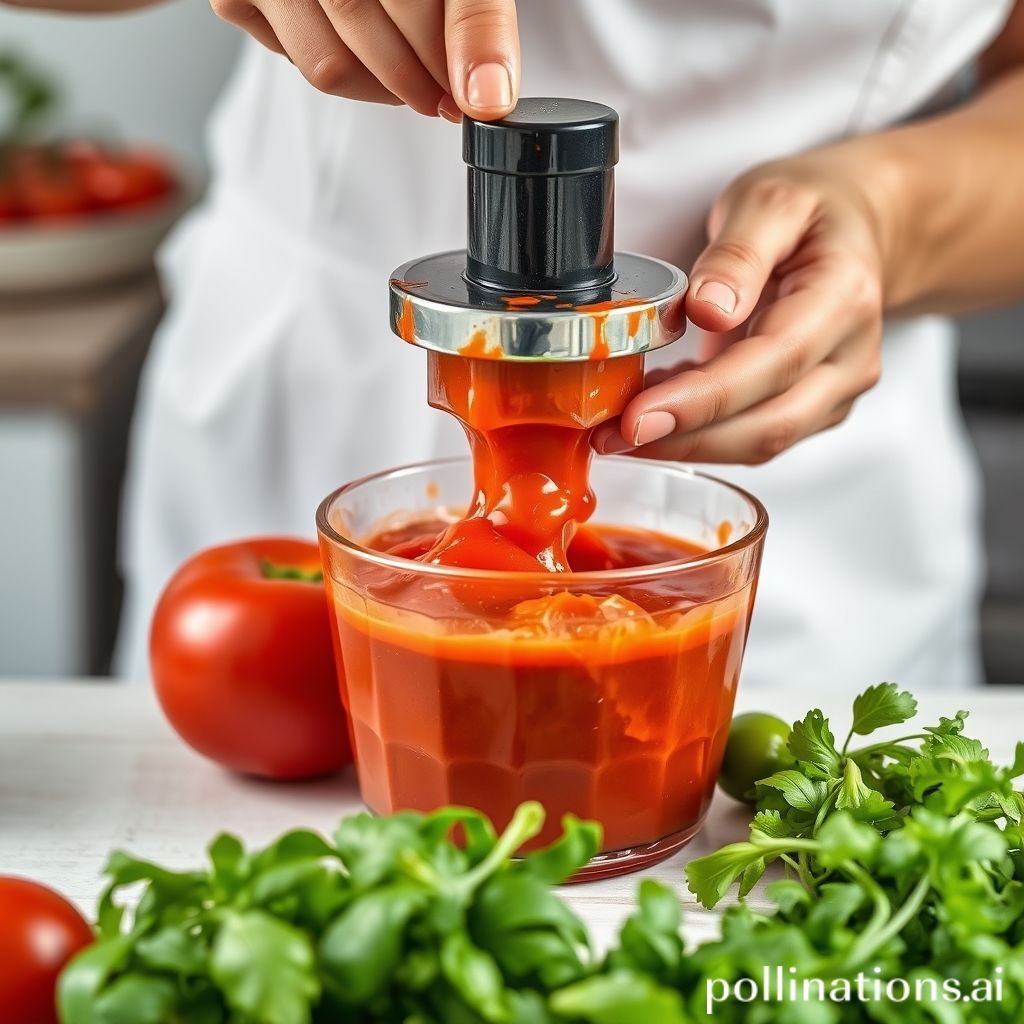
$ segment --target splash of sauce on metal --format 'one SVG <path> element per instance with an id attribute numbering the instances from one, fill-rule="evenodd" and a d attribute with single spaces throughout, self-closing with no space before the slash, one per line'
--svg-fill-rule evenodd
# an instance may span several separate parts
<path id="1" fill-rule="evenodd" d="M 402 309 L 397 321 L 396 328 L 396 333 L 405 341 L 410 344 L 415 344 L 414 310 L 411 299 L 407 296 L 403 298 Z"/>
<path id="2" fill-rule="evenodd" d="M 486 333 L 482 328 L 473 332 L 466 343 L 457 350 L 460 356 L 482 359 L 503 359 L 503 353 L 500 346 L 489 346 Z"/>

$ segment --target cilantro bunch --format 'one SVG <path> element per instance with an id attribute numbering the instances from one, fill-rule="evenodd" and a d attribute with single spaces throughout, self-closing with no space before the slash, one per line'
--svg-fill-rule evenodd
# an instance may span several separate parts
<path id="1" fill-rule="evenodd" d="M 600 828 L 568 816 L 559 842 L 512 863 L 513 854 L 540 831 L 545 814 L 538 804 L 523 804 L 500 838 L 482 814 L 452 807 L 426 816 L 406 812 L 378 819 L 364 813 L 343 820 L 331 841 L 310 831 L 290 831 L 265 849 L 247 853 L 235 837 L 221 834 L 209 848 L 209 867 L 199 872 L 176 872 L 115 852 L 106 869 L 110 879 L 98 911 L 98 942 L 73 960 L 60 979 L 58 1002 L 63 1024 L 221 1024 L 306 1024 L 310 1021 L 513 1024 L 547 1020 L 546 993 L 586 975 L 594 960 L 584 925 L 551 890 L 589 860 L 599 848 Z M 130 916 L 116 898 L 123 888 L 142 882 L 142 895 Z M 456 827 L 465 839 L 459 846 L 450 839 Z"/>
<path id="2" fill-rule="evenodd" d="M 1011 767 L 996 767 L 981 743 L 964 735 L 966 711 L 916 733 L 851 749 L 854 738 L 911 720 L 918 710 L 912 696 L 887 683 L 868 689 L 854 700 L 852 725 L 840 748 L 823 713 L 815 709 L 794 725 L 788 745 L 794 764 L 757 783 L 758 800 L 749 839 L 687 864 L 688 885 L 704 907 L 714 907 L 735 884 L 740 897 L 747 894 L 772 861 L 784 865 L 787 877 L 766 887 L 779 910 L 767 917 L 740 906 L 725 911 L 722 940 L 706 944 L 684 960 L 671 984 L 692 994 L 711 978 L 757 977 L 766 965 L 783 967 L 787 977 L 848 981 L 864 971 L 874 979 L 955 980 L 969 993 L 973 983 L 1001 976 L 1001 999 L 988 1001 L 911 1003 L 805 1002 L 758 1008 L 745 1017 L 721 1008 L 715 1020 L 807 1024 L 868 1021 L 951 1024 L 1024 1021 L 1024 797 L 1013 784 L 1024 772 L 1024 743 L 1018 743 Z"/>
<path id="3" fill-rule="evenodd" d="M 885 683 L 856 697 L 851 727 L 841 747 L 820 710 L 795 723 L 788 742 L 792 765 L 757 783 L 758 804 L 748 839 L 688 864 L 689 888 L 710 909 L 733 888 L 745 895 L 771 863 L 785 870 L 766 890 L 778 909 L 766 915 L 739 903 L 724 911 L 721 938 L 688 949 L 682 937 L 679 895 L 650 879 L 640 882 L 636 906 L 611 950 L 599 957 L 581 920 L 550 890 L 584 865 L 601 845 L 598 826 L 567 817 L 560 840 L 514 861 L 518 849 L 542 829 L 543 810 L 525 803 L 500 837 L 480 814 L 460 808 L 382 818 L 359 815 L 344 820 L 330 840 L 306 830 L 288 833 L 264 849 L 246 852 L 237 839 L 223 834 L 209 847 L 209 866 L 198 872 L 176 872 L 115 852 L 107 867 L 110 883 L 98 907 L 98 943 L 74 959 L 60 979 L 59 1004 L 63 1024 L 693 1024 L 1020 1024 L 1024 1019 L 1024 801 L 1013 782 L 1024 773 L 1024 742 L 1009 769 L 996 767 L 981 744 L 965 736 L 965 712 L 908 736 L 852 747 L 854 739 L 909 720 L 917 712 L 914 698 Z M 789 989 L 755 1002 L 709 998 L 709 991 L 763 978 L 766 968 L 796 983 L 806 979 L 848 992 L 858 976 L 941 986 L 952 979 L 966 993 L 999 975 L 998 998 L 953 1002 L 935 996 L 906 1002 L 820 999 Z M 123 908 L 123 889 L 142 887 L 133 912 Z"/>

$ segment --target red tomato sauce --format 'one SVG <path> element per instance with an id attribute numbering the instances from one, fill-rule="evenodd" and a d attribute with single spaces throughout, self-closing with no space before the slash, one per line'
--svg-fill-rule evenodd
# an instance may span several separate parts
<path id="1" fill-rule="evenodd" d="M 653 531 L 586 523 L 595 509 L 589 478 L 592 430 L 619 413 L 642 386 L 643 356 L 561 363 L 474 359 L 430 353 L 429 402 L 461 420 L 473 455 L 475 491 L 465 516 L 454 524 L 421 521 L 362 541 L 368 547 L 435 565 L 503 571 L 495 578 L 413 577 L 382 565 L 365 569 L 356 589 L 335 590 L 348 708 L 364 800 L 378 813 L 461 804 L 480 808 L 501 828 L 522 800 L 539 799 L 548 810 L 547 825 L 535 844 L 556 839 L 565 812 L 602 822 L 606 851 L 638 846 L 695 829 L 710 802 L 729 724 L 750 606 L 749 588 L 731 594 L 716 563 L 695 566 L 683 589 L 678 576 L 664 575 L 565 591 L 557 576 L 699 559 L 704 547 Z"/>

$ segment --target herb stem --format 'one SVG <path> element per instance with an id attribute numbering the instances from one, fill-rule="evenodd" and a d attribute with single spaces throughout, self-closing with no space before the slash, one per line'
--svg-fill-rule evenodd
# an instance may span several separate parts
<path id="1" fill-rule="evenodd" d="M 817 885 L 809 866 L 807 851 L 799 851 L 797 859 L 795 862 L 790 857 L 788 862 L 792 863 L 804 888 L 812 895 L 817 895 Z"/>
<path id="2" fill-rule="evenodd" d="M 831 809 L 840 785 L 837 780 L 830 785 L 830 789 L 817 813 L 812 830 L 812 836 L 816 835 Z"/>
<path id="3" fill-rule="evenodd" d="M 869 755 L 884 748 L 896 746 L 917 740 L 925 740 L 930 738 L 929 734 L 922 733 L 904 736 L 896 739 L 879 742 L 850 752 L 848 756 L 852 759 L 856 760 L 863 756 Z"/>
<path id="4" fill-rule="evenodd" d="M 852 724 L 851 727 L 842 746 L 841 751 L 842 756 L 845 757 L 850 743 L 854 735 L 854 727 Z"/>
<path id="5" fill-rule="evenodd" d="M 920 910 L 931 886 L 930 876 L 926 873 L 917 883 L 907 899 L 896 913 L 891 916 L 886 923 L 875 931 L 870 924 L 855 942 L 847 959 L 847 969 L 853 969 L 876 952 L 901 931 Z M 851 865 L 847 864 L 843 866 L 852 874 Z M 875 882 L 862 872 L 873 886 Z"/>
<path id="6" fill-rule="evenodd" d="M 484 859 L 458 881 L 460 890 L 467 894 L 473 891 L 503 864 L 508 861 L 523 844 L 538 834 L 543 826 L 545 818 L 543 806 L 534 801 L 521 804 L 517 809 L 510 823 Z"/>

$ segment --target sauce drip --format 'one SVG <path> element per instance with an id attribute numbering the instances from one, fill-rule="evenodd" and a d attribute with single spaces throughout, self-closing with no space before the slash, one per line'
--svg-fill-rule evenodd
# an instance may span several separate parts
<path id="1" fill-rule="evenodd" d="M 642 386 L 643 355 L 582 362 L 524 362 L 466 358 L 431 352 L 428 357 L 428 401 L 458 418 L 466 431 L 473 459 L 475 491 L 465 518 L 449 527 L 420 559 L 437 564 L 479 569 L 564 572 L 571 568 L 567 550 L 579 525 L 592 517 L 595 498 L 589 484 L 592 432 L 597 425 L 618 414 Z M 475 353 L 479 341 L 469 339 Z"/>

